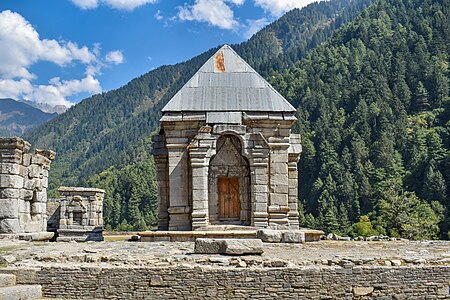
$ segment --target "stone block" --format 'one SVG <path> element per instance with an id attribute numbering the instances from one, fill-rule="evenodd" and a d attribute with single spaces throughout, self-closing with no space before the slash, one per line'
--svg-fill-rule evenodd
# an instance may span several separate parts
<path id="1" fill-rule="evenodd" d="M 262 240 L 264 242 L 273 243 L 277 243 L 281 242 L 282 238 L 282 234 L 281 231 L 269 229 L 259 229 L 261 230 L 257 230 L 257 238 Z"/>
<path id="2" fill-rule="evenodd" d="M 10 300 L 17 299 L 40 299 L 42 296 L 41 286 L 39 285 L 15 285 L 17 286 L 13 286 L 5 287 L 0 289 L 0 299 L 6 299 Z"/>
<path id="3" fill-rule="evenodd" d="M 263 254 L 263 245 L 261 239 L 218 239 L 200 238 L 196 238 L 195 244 L 194 253 L 201 254 L 217 254 L 238 255 L 259 254 Z"/>
<path id="4" fill-rule="evenodd" d="M 274 185 L 276 186 L 272 186 L 272 191 L 273 193 L 282 194 L 288 194 L 289 192 L 289 186 L 287 185 Z"/>
<path id="5" fill-rule="evenodd" d="M 297 230 L 294 230 L 290 231 L 282 232 L 282 242 L 285 243 L 304 243 L 305 241 L 305 236 L 304 232 Z"/>
<path id="6" fill-rule="evenodd" d="M 288 174 L 288 167 L 287 162 L 277 162 L 271 164 L 270 173 L 273 174 Z"/>
<path id="7" fill-rule="evenodd" d="M 0 274 L 0 288 L 2 287 L 11 286 L 16 284 L 16 276 L 12 274 Z M 8 259 L 6 262 L 6 263 L 10 263 Z M 2 260 L 1 258 L 0 260 Z"/>
<path id="8" fill-rule="evenodd" d="M 23 158 L 22 163 L 24 167 L 26 167 L 30 166 L 31 162 L 31 154 L 25 153 L 27 154 L 23 154 Z"/>
<path id="9" fill-rule="evenodd" d="M 286 194 L 270 193 L 270 205 L 273 206 L 271 205 L 287 206 L 288 204 L 288 195 Z"/>
<path id="10" fill-rule="evenodd" d="M 31 213 L 34 214 L 46 214 L 46 204 L 44 203 L 35 202 L 31 204 Z"/>
<path id="11" fill-rule="evenodd" d="M 18 233 L 20 232 L 20 228 L 19 221 L 18 219 L 4 219 L 0 220 L 0 233 Z"/>
<path id="12" fill-rule="evenodd" d="M 21 175 L 21 166 L 20 164 L 12 163 L 2 163 L 0 166 L 0 168 L 1 174 L 20 175 Z"/>
<path id="13" fill-rule="evenodd" d="M 275 174 L 271 176 L 270 181 L 271 185 L 288 185 L 288 178 L 287 174 Z"/>
<path id="14" fill-rule="evenodd" d="M 254 203 L 265 203 L 267 206 L 268 200 L 268 193 L 256 193 L 253 195 L 252 196 L 254 200 Z"/>
<path id="15" fill-rule="evenodd" d="M 29 214 L 30 212 L 30 202 L 25 200 L 19 200 L 19 212 L 25 214 Z"/>
<path id="16" fill-rule="evenodd" d="M 21 197 L 20 189 L 8 188 L 4 188 L 6 189 L 0 189 L 0 199 L 17 199 Z"/>
<path id="17" fill-rule="evenodd" d="M 5 175 L 7 174 L 0 176 L 0 188 L 12 188 L 19 189 L 23 188 L 24 184 L 24 178 L 18 175 Z"/>
<path id="18" fill-rule="evenodd" d="M 0 219 L 11 219 L 18 218 L 19 212 L 19 200 L 17 199 L 0 199 Z"/>
<path id="19" fill-rule="evenodd" d="M 28 177 L 31 178 L 40 178 L 42 175 L 42 169 L 39 165 L 35 164 L 28 166 Z"/>
<path id="20" fill-rule="evenodd" d="M 258 239 L 225 239 L 224 241 L 225 247 L 224 254 L 231 255 L 238 255 L 259 254 L 263 254 L 263 245 L 262 240 Z"/>
<path id="21" fill-rule="evenodd" d="M 374 290 L 374 287 L 353 287 L 353 293 L 355 297 L 367 296 L 372 294 Z"/>

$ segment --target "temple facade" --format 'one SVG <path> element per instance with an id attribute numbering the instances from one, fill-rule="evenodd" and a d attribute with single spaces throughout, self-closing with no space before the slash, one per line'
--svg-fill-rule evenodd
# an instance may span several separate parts
<path id="1" fill-rule="evenodd" d="M 291 133 L 291 127 L 296 120 L 295 109 L 230 47 L 225 45 L 207 61 L 163 109 L 160 132 L 153 137 L 153 151 L 157 174 L 159 205 L 159 230 L 207 230 L 219 225 L 246 226 L 256 228 L 299 229 L 297 206 L 298 190 L 298 174 L 297 165 L 302 149 L 300 135 Z"/>

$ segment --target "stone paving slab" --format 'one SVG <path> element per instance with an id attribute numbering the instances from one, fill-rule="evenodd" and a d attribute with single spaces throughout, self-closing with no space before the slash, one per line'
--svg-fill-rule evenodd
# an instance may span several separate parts
<path id="1" fill-rule="evenodd" d="M 12 255 L 17 259 L 7 267 L 18 267 L 22 266 L 31 267 L 56 266 L 87 266 L 98 265 L 107 267 L 112 266 L 162 266 L 185 265 L 224 265 L 239 266 L 242 261 L 248 267 L 279 267 L 320 265 L 325 266 L 371 265 L 392 266 L 419 265 L 427 264 L 442 265 L 450 265 L 450 241 L 385 241 L 381 242 L 357 241 L 322 241 L 314 243 L 298 244 L 281 244 L 263 243 L 263 249 L 264 253 L 260 256 L 253 256 L 239 257 L 208 254 L 194 254 L 194 242 L 163 242 L 145 243 L 120 241 L 114 242 L 78 243 L 72 242 L 60 243 L 13 241 L 2 241 L 0 248 L 0 256 Z M 225 257 L 217 261 L 216 257 Z"/>

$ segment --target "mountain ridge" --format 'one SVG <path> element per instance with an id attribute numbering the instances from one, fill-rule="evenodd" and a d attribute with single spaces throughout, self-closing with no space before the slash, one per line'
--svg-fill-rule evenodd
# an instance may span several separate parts
<path id="1" fill-rule="evenodd" d="M 0 136 L 22 136 L 27 131 L 42 124 L 55 117 L 55 114 L 46 113 L 41 110 L 30 105 L 10 98 L 0 99 Z"/>

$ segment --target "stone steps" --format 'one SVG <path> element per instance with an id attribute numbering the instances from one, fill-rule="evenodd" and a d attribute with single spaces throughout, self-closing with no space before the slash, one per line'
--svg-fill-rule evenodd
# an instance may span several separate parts
<path id="1" fill-rule="evenodd" d="M 28 300 L 41 299 L 42 295 L 41 285 L 16 285 L 16 276 L 11 274 L 0 274 L 0 300 Z"/>

